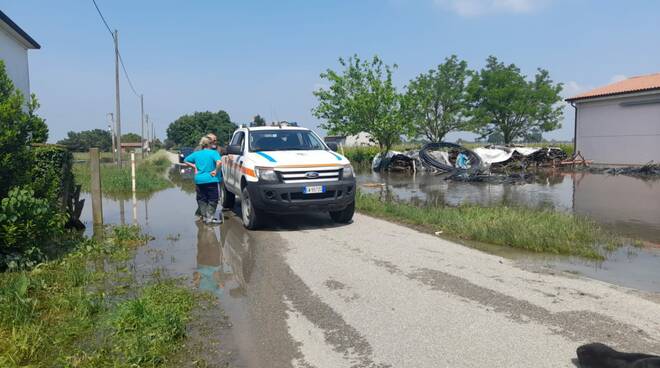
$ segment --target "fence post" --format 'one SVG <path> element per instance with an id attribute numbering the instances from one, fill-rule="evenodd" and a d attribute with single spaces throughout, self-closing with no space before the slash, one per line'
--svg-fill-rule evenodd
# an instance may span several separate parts
<path id="1" fill-rule="evenodd" d="M 102 196 L 100 171 L 99 148 L 90 148 L 89 151 L 90 167 L 91 181 L 90 179 L 91 186 L 93 221 L 94 225 L 103 225 Z"/>

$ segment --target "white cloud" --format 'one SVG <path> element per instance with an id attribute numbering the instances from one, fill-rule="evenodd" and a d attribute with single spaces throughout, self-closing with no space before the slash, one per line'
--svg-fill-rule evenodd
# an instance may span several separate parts
<path id="1" fill-rule="evenodd" d="M 624 75 L 620 74 L 618 74 L 611 77 L 609 83 L 613 83 L 618 82 L 623 80 L 628 79 L 628 77 Z"/>
<path id="2" fill-rule="evenodd" d="M 508 13 L 521 14 L 534 12 L 545 5 L 549 0 L 434 0 L 435 4 L 445 9 L 453 11 L 459 15 L 465 17 L 473 17 L 490 14 L 499 13 Z"/>

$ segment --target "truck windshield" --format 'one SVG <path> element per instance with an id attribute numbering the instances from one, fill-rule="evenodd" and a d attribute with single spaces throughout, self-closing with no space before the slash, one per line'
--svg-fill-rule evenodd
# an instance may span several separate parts
<path id="1" fill-rule="evenodd" d="M 325 150 L 326 148 L 319 138 L 310 131 L 306 130 L 275 129 L 273 130 L 265 130 L 251 131 L 249 145 L 250 151 L 271 151 L 294 150 Z"/>

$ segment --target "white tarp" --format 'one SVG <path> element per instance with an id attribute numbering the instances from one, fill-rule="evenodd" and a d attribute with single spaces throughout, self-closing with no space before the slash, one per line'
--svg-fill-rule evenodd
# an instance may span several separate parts
<path id="1" fill-rule="evenodd" d="M 493 147 L 489 148 L 479 147 L 472 150 L 482 159 L 483 163 L 487 165 L 506 161 L 511 158 L 514 152 L 517 152 L 523 156 L 528 156 L 539 150 L 539 148 L 525 147 L 507 147 L 497 148 Z"/>

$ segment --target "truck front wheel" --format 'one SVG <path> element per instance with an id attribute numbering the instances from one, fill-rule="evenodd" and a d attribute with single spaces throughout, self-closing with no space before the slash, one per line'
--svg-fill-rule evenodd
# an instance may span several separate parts
<path id="1" fill-rule="evenodd" d="M 262 213 L 258 210 L 254 208 L 250 195 L 246 186 L 242 191 L 241 202 L 241 211 L 243 223 L 246 228 L 250 230 L 254 230 L 258 228 L 262 217 Z"/>
<path id="2" fill-rule="evenodd" d="M 347 224 L 347 223 L 351 222 L 353 216 L 355 211 L 355 202 L 351 202 L 345 209 L 338 211 L 330 211 L 330 216 L 334 222 L 339 223 Z"/>

